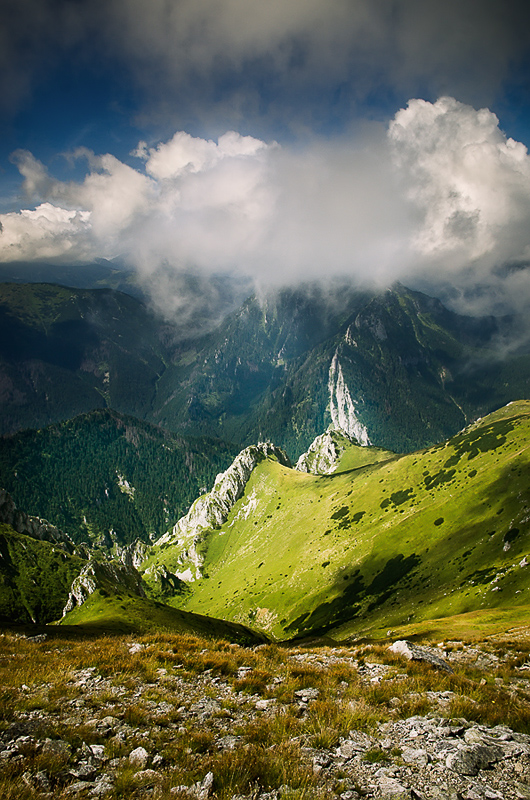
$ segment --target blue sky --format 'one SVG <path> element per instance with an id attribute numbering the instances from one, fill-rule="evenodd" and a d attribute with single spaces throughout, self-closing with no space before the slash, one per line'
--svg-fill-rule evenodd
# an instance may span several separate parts
<path id="1" fill-rule="evenodd" d="M 0 45 L 0 223 L 0 259 L 80 263 L 99 256 L 129 259 L 163 305 L 174 277 L 189 269 L 206 276 L 223 271 L 264 282 L 350 274 L 359 279 L 449 281 L 468 302 L 476 286 L 490 287 L 491 306 L 518 303 L 527 274 L 519 267 L 510 282 L 498 279 L 499 268 L 509 262 L 522 266 L 530 257 L 530 242 L 526 240 L 530 211 L 529 169 L 525 146 L 530 144 L 530 5 L 526 2 L 485 0 L 262 0 L 4 0 Z"/>

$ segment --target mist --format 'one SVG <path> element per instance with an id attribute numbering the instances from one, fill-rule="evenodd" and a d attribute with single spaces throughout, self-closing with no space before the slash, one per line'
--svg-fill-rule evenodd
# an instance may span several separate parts
<path id="1" fill-rule="evenodd" d="M 283 144 L 229 131 L 216 140 L 194 137 L 182 130 L 153 146 L 141 141 L 132 154 L 134 167 L 109 154 L 97 155 L 82 147 L 66 155 L 72 164 L 85 166 L 82 180 L 58 181 L 29 151 L 16 151 L 12 157 L 21 174 L 28 208 L 1 215 L 0 260 L 48 260 L 60 263 L 85 263 L 98 257 L 119 258 L 136 269 L 138 278 L 158 310 L 171 319 L 217 318 L 219 312 L 252 291 L 316 281 L 344 280 L 360 286 L 382 288 L 396 281 L 441 297 L 462 314 L 510 314 L 524 312 L 530 299 L 530 160 L 526 147 L 503 134 L 497 118 L 488 108 L 476 109 L 448 96 L 433 103 L 413 98 L 386 124 L 368 122 L 357 127 L 355 135 L 315 138 L 303 145 Z"/>

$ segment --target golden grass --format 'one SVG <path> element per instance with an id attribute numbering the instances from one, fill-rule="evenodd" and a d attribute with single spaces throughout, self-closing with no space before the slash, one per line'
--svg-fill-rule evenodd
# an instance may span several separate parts
<path id="1" fill-rule="evenodd" d="M 504 658 L 485 673 L 472 664 L 456 663 L 454 675 L 439 672 L 425 665 L 407 662 L 380 643 L 349 648 L 314 648 L 308 653 L 302 649 L 272 645 L 251 649 L 189 635 L 157 634 L 137 637 L 119 636 L 80 640 L 62 638 L 59 632 L 44 642 L 32 642 L 9 633 L 0 636 L 0 729 L 7 729 L 20 714 L 35 711 L 40 722 L 39 738 L 63 739 L 75 750 L 84 744 L 105 744 L 107 757 L 121 759 L 110 800 L 141 797 L 148 787 L 139 785 L 125 755 L 140 744 L 165 761 L 156 785 L 156 798 L 179 798 L 172 788 L 202 780 L 208 771 L 214 771 L 213 795 L 219 800 L 228 800 L 235 794 L 248 794 L 258 786 L 273 789 L 288 783 L 296 799 L 325 796 L 325 790 L 302 757 L 301 747 L 332 749 L 353 729 L 374 733 L 378 722 L 432 711 L 451 718 L 462 717 L 489 725 L 502 724 L 530 733 L 530 697 L 514 691 L 510 680 L 521 677 L 520 667 L 528 661 L 530 645 L 511 633 L 484 638 L 480 646 Z M 11 799 L 39 798 L 41 791 L 24 783 L 23 772 L 47 774 L 54 800 L 65 797 L 64 756 L 45 755 L 29 745 L 24 764 L 8 762 L 0 766 L 0 797 Z M 109 715 L 131 727 L 126 741 L 108 738 L 94 725 L 62 712 L 79 701 L 95 721 Z M 178 708 L 199 696 L 220 700 L 221 709 L 203 724 L 179 715 Z M 356 660 L 359 665 L 386 664 L 390 668 L 373 684 L 353 664 Z M 240 745 L 234 750 L 218 750 L 217 737 L 229 733 L 240 736 Z M 85 691 L 78 678 L 90 668 L 103 679 Z M 454 692 L 451 702 L 441 707 L 426 692 Z M 306 688 L 318 689 L 318 697 L 305 705 L 295 693 Z M 274 701 L 265 713 L 251 710 L 258 696 Z M 452 642 L 454 654 L 465 654 L 467 646 Z M 220 698 L 217 686 L 222 684 L 231 691 Z M 156 709 L 162 701 L 169 707 L 161 716 Z M 129 652 L 133 644 L 143 645 L 138 653 Z M 376 747 L 371 757 L 375 764 L 380 755 Z M 241 715 L 238 710 L 242 702 L 249 711 Z"/>

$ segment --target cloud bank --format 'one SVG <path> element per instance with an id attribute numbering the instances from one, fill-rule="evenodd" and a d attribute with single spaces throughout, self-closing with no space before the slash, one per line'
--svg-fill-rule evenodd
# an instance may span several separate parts
<path id="1" fill-rule="evenodd" d="M 82 181 L 59 181 L 26 150 L 12 154 L 22 175 L 30 209 L 1 215 L 0 256 L 1 260 L 59 260 L 72 263 L 119 255 L 135 266 L 158 306 L 168 314 L 183 308 L 190 275 L 204 287 L 220 274 L 266 286 L 337 277 L 382 286 L 399 279 L 407 285 L 429 287 L 434 293 L 451 288 L 454 303 L 477 312 L 522 310 L 530 298 L 527 265 L 530 261 L 530 158 L 525 147 L 503 134 L 496 116 L 487 109 L 476 109 L 446 96 L 433 103 L 413 98 L 387 125 L 369 124 L 355 136 L 316 141 L 299 148 L 228 131 L 214 142 L 181 131 L 152 147 L 141 141 L 134 153 L 138 165 L 131 167 L 110 154 L 98 155 L 82 148 L 67 156 L 87 169 Z"/>
<path id="2" fill-rule="evenodd" d="M 364 104 L 373 105 L 385 99 L 399 103 L 418 92 L 430 98 L 449 93 L 473 105 L 490 105 L 526 58 L 530 37 L 530 8 L 525 0 L 445 0 L 378 0 L 244 0 L 60 0 L 4 0 L 3 24 L 0 33 L 0 102 L 5 110 L 19 108 L 53 75 L 67 68 L 101 77 L 102 70 L 115 85 L 117 97 L 128 82 L 134 87 L 136 99 L 127 112 L 139 119 L 153 121 L 175 128 L 221 132 L 228 127 L 251 130 L 266 138 L 271 131 L 323 130 L 329 122 L 347 124 Z"/>

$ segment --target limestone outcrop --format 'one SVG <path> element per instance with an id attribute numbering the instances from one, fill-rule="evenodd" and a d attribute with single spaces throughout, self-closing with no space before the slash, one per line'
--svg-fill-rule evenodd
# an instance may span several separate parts
<path id="1" fill-rule="evenodd" d="M 295 469 L 302 472 L 324 475 L 332 474 L 336 469 L 343 453 L 347 446 L 353 444 L 360 444 L 357 440 L 346 432 L 330 426 L 325 433 L 315 438 L 308 450 L 299 457 Z"/>
<path id="2" fill-rule="evenodd" d="M 105 589 L 114 592 L 122 590 L 130 594 L 134 594 L 140 597 L 146 597 L 141 576 L 133 566 L 120 563 L 116 561 L 98 562 L 91 560 L 82 570 L 80 574 L 74 579 L 67 602 L 63 611 L 63 617 L 77 606 L 81 606 L 97 589 Z"/>
<path id="3" fill-rule="evenodd" d="M 183 567 L 182 571 L 175 574 L 182 580 L 192 581 L 200 577 L 201 557 L 197 550 L 197 545 L 201 535 L 205 530 L 219 528 L 226 520 L 235 503 L 242 497 L 247 483 L 255 467 L 266 458 L 274 459 L 284 466 L 291 467 L 291 463 L 284 451 L 270 443 L 261 443 L 246 448 L 238 455 L 232 464 L 225 472 L 218 475 L 211 491 L 199 497 L 193 504 L 188 513 L 177 522 L 173 529 L 156 541 L 157 546 L 169 545 L 181 548 L 179 562 Z"/>
<path id="4" fill-rule="evenodd" d="M 330 366 L 328 379 L 329 407 L 332 420 L 335 427 L 354 437 L 360 445 L 367 446 L 371 444 L 366 426 L 358 419 L 356 407 L 344 377 L 337 350 L 334 355 Z"/>

